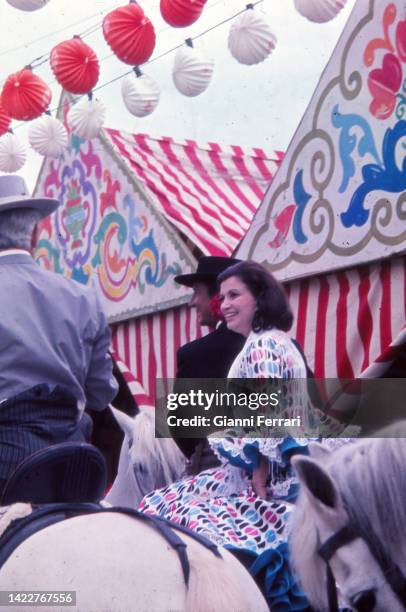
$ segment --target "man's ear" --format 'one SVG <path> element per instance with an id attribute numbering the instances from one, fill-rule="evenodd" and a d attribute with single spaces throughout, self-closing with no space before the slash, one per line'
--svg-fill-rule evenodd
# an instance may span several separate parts
<path id="1" fill-rule="evenodd" d="M 297 475 L 300 485 L 307 495 L 310 502 L 321 518 L 328 521 L 331 524 L 335 524 L 345 518 L 346 514 L 342 504 L 338 490 L 331 476 L 323 469 L 319 463 L 308 457 L 297 455 L 290 460 Z"/>

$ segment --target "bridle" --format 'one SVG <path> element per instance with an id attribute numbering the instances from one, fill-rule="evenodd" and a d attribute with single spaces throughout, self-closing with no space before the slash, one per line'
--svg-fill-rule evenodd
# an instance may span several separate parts
<path id="1" fill-rule="evenodd" d="M 374 557 L 392 590 L 406 610 L 406 579 L 399 568 L 390 558 L 386 553 L 380 543 L 378 545 L 378 551 L 374 549 L 356 526 L 349 522 L 326 540 L 319 549 L 319 554 L 326 564 L 327 591 L 329 612 L 338 612 L 338 600 L 336 583 L 334 577 L 330 564 L 331 559 L 338 549 L 350 543 L 357 538 L 362 538 L 366 543 L 372 556 Z M 380 541 L 375 538 L 376 542 Z"/>

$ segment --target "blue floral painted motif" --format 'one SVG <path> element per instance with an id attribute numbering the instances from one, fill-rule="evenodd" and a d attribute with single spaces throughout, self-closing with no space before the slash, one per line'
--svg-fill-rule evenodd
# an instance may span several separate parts
<path id="1" fill-rule="evenodd" d="M 406 121 L 403 120 L 396 123 L 393 128 L 388 128 L 384 137 L 382 146 L 383 168 L 377 164 L 367 164 L 362 169 L 362 175 L 363 181 L 353 194 L 347 210 L 340 215 L 342 223 L 346 228 L 355 226 L 362 227 L 368 220 L 369 216 L 369 212 L 364 206 L 366 196 L 371 192 L 379 190 L 390 193 L 400 193 L 406 189 L 406 156 L 403 160 L 401 170 L 396 164 L 396 160 L 395 156 L 397 143 L 406 135 Z"/>
<path id="2" fill-rule="evenodd" d="M 372 156 L 378 165 L 382 166 L 376 147 L 371 127 L 365 118 L 357 114 L 350 113 L 346 114 L 341 114 L 339 110 L 339 106 L 335 105 L 332 110 L 332 122 L 335 128 L 341 130 L 339 141 L 339 152 L 341 161 L 343 168 L 343 177 L 338 191 L 342 193 L 347 189 L 350 179 L 355 175 L 355 164 L 352 155 L 356 148 L 358 154 L 361 158 L 368 154 Z M 358 138 L 355 128 L 359 128 L 362 132 L 362 136 Z"/>
<path id="3" fill-rule="evenodd" d="M 396 116 L 398 119 L 402 119 L 404 117 L 406 105 L 406 78 L 403 82 L 402 88 L 402 92 L 399 92 L 396 97 L 399 101 L 396 108 Z"/>
<path id="4" fill-rule="evenodd" d="M 72 151 L 79 152 L 82 144 L 83 144 L 87 141 L 85 139 L 81 138 L 74 133 L 71 134 L 70 145 L 69 150 Z"/>
<path id="5" fill-rule="evenodd" d="M 127 226 L 124 218 L 118 213 L 114 212 L 106 215 L 103 219 L 94 237 L 94 241 L 97 246 L 97 250 L 92 259 L 91 264 L 94 268 L 102 264 L 101 250 L 101 245 L 110 226 L 114 224 L 118 227 L 117 238 L 120 245 L 124 245 L 127 238 Z"/>
<path id="6" fill-rule="evenodd" d="M 76 281 L 81 283 L 82 284 L 87 285 L 89 282 L 90 278 L 90 274 L 86 272 L 83 266 L 79 265 L 73 268 L 71 274 L 71 278 Z"/>
<path id="7" fill-rule="evenodd" d="M 146 237 L 139 239 L 140 230 L 145 232 L 145 225 L 135 212 L 135 202 L 131 196 L 127 195 L 124 199 L 125 208 L 129 210 L 129 238 L 131 249 L 140 263 L 138 275 L 138 280 L 140 292 L 143 293 L 145 289 L 144 278 L 147 285 L 153 285 L 157 287 L 162 287 L 171 275 L 175 276 L 181 272 L 180 264 L 176 263 L 168 266 L 166 259 L 166 254 L 162 252 L 161 258 L 153 236 L 153 230 L 151 229 Z M 141 274 L 141 270 L 145 270 L 145 274 Z"/>
<path id="8" fill-rule="evenodd" d="M 49 240 L 45 239 L 40 239 L 36 245 L 35 249 L 35 253 L 36 259 L 40 259 L 45 253 L 47 258 L 52 264 L 52 270 L 60 274 L 64 274 L 64 268 L 62 268 L 60 263 L 61 253 L 60 249 L 54 246 Z"/>
<path id="9" fill-rule="evenodd" d="M 303 183 L 303 170 L 299 170 L 294 179 L 293 191 L 295 203 L 297 207 L 293 221 L 293 231 L 295 239 L 298 243 L 303 244 L 307 242 L 308 238 L 304 233 L 302 227 L 302 220 L 305 208 L 312 196 L 306 192 Z"/>

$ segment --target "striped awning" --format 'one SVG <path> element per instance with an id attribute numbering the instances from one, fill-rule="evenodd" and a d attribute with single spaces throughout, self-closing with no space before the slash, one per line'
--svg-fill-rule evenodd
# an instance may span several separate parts
<path id="1" fill-rule="evenodd" d="M 379 362 L 388 351 L 392 343 L 399 335 L 405 324 L 406 316 L 406 257 L 400 256 L 347 270 L 291 282 L 288 286 L 290 302 L 296 316 L 292 334 L 301 343 L 317 378 L 331 378 L 350 379 L 359 377 L 375 362 Z"/>
<path id="2" fill-rule="evenodd" d="M 180 143 L 168 137 L 156 139 L 144 134 L 131 134 L 112 129 L 106 129 L 105 133 L 117 153 L 143 185 L 153 204 L 176 228 L 206 255 L 228 256 L 232 253 L 246 232 L 283 157 L 283 153 L 277 150 L 270 156 L 262 148 L 244 149 L 238 146 L 221 146 L 214 142 L 202 147 L 191 139 Z"/>

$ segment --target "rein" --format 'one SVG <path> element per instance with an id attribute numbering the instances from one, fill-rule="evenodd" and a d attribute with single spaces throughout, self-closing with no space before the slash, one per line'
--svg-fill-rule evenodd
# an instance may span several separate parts
<path id="1" fill-rule="evenodd" d="M 387 555 L 383 554 L 383 550 L 380 545 L 380 554 L 377 554 L 355 526 L 349 522 L 327 539 L 319 549 L 318 553 L 325 562 L 326 566 L 327 594 L 328 598 L 329 612 L 339 612 L 338 603 L 337 588 L 333 573 L 330 564 L 331 559 L 338 549 L 350 543 L 358 538 L 364 539 L 368 547 L 371 554 L 375 559 L 392 590 L 406 610 L 406 579 L 398 567 Z"/>

